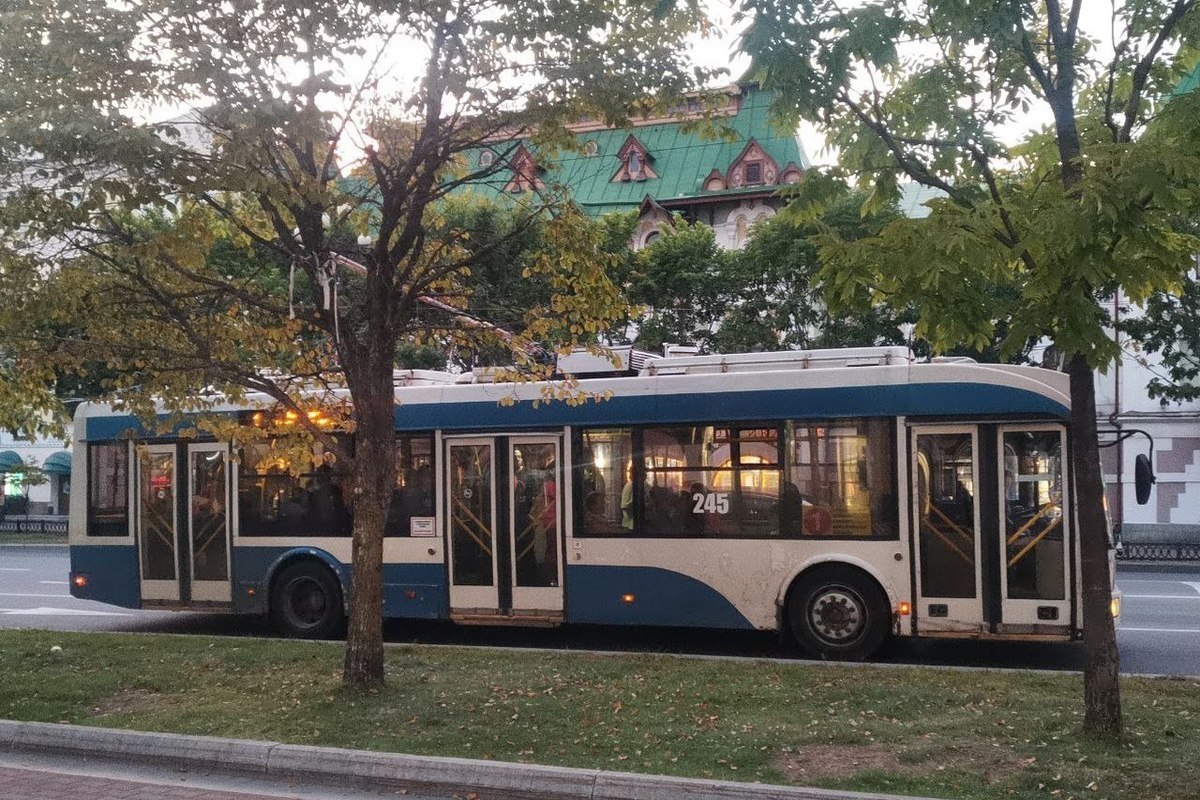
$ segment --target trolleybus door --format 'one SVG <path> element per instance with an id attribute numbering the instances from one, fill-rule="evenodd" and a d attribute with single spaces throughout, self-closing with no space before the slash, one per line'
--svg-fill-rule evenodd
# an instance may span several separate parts
<path id="1" fill-rule="evenodd" d="M 188 560 L 191 583 L 191 597 L 192 601 L 227 602 L 231 601 L 229 526 L 230 493 L 228 475 L 227 445 L 222 444 L 189 444 L 187 448 L 188 466 Z"/>
<path id="2" fill-rule="evenodd" d="M 1066 487 L 1070 486 L 1067 468 L 1065 430 L 1062 426 L 1050 424 L 1001 425 L 997 432 L 999 506 L 1001 617 L 1004 632 L 1013 633 L 1049 632 L 1070 626 L 1070 565 L 1073 532 L 1069 513 L 1064 515 Z"/>
<path id="3" fill-rule="evenodd" d="M 562 518 L 562 479 L 559 437 L 554 436 L 523 436 L 508 438 L 508 547 L 513 611 L 563 611 L 561 522 Z"/>
<path id="4" fill-rule="evenodd" d="M 179 516 L 176 458 L 177 447 L 172 445 L 138 446 L 136 537 L 139 555 L 142 600 L 177 601 L 181 599 L 177 552 Z"/>
<path id="5" fill-rule="evenodd" d="M 495 444 L 491 438 L 446 440 L 445 476 L 445 494 L 447 527 L 450 607 L 456 610 L 494 612 L 499 608 L 497 568 Z"/>
<path id="6" fill-rule="evenodd" d="M 981 585 L 980 544 L 980 491 L 978 438 L 975 426 L 912 427 L 910 473 L 912 505 L 911 527 L 915 551 L 917 593 L 916 616 L 919 633 L 985 631 Z"/>
<path id="7" fill-rule="evenodd" d="M 445 438 L 445 494 L 451 616 L 463 621 L 484 621 L 519 616 L 553 623 L 561 620 L 563 607 L 562 486 L 562 444 L 559 436 L 533 434 L 479 438 Z"/>

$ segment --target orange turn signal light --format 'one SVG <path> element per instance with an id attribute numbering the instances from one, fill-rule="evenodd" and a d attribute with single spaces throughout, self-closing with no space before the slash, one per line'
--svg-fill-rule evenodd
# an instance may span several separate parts
<path id="1" fill-rule="evenodd" d="M 80 588 L 85 588 L 88 584 L 88 577 L 84 574 L 78 573 L 73 576 L 72 582 L 75 587 Z"/>
<path id="2" fill-rule="evenodd" d="M 630 593 L 626 593 L 621 596 L 621 602 L 624 604 L 631 604 L 635 602 L 636 598 L 634 594 Z"/>
<path id="3" fill-rule="evenodd" d="M 902 601 L 898 604 L 897 611 L 900 616 L 907 616 L 911 614 L 911 603 L 908 601 Z"/>

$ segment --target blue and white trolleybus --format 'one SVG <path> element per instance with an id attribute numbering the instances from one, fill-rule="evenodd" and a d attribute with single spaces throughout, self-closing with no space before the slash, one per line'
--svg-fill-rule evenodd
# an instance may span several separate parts
<path id="1" fill-rule="evenodd" d="M 920 364 L 903 347 L 658 358 L 623 349 L 621 370 L 585 354 L 567 356 L 560 368 L 579 377 L 579 389 L 609 398 L 584 404 L 540 403 L 542 385 L 490 383 L 482 375 L 417 372 L 398 373 L 395 410 L 397 485 L 388 511 L 384 549 L 384 615 L 475 624 L 596 624 L 786 631 L 814 656 L 865 658 L 889 636 L 1069 640 L 1081 636 L 1080 555 L 1072 505 L 1067 376 L 1050 370 L 949 359 Z M 311 468 L 298 475 L 276 463 L 268 441 L 254 441 L 235 453 L 227 442 L 149 434 L 131 417 L 95 403 L 76 412 L 70 526 L 73 595 L 120 606 L 267 614 L 289 636 L 324 636 L 335 632 L 343 618 L 351 573 L 351 519 L 337 462 L 314 444 Z"/>

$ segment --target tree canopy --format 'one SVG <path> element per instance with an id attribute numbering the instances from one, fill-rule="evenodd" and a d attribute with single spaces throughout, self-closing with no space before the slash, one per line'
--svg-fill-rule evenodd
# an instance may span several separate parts
<path id="1" fill-rule="evenodd" d="M 546 374 L 535 342 L 588 343 L 625 309 L 619 289 L 609 278 L 602 233 L 563 201 L 553 185 L 506 196 L 522 218 L 482 247 L 445 211 L 442 201 L 466 184 L 500 180 L 504 157 L 485 167 L 468 156 L 485 143 L 527 137 L 548 148 L 571 145 L 565 121 L 583 116 L 617 122 L 653 102 L 669 103 L 708 76 L 685 63 L 686 37 L 704 23 L 694 5 L 628 0 L 599 4 L 447 0 L 419 3 L 153 0 L 134 4 L 17 0 L 0 7 L 0 319 L 3 421 L 28 425 L 34 409 L 53 408 L 55 378 L 104 365 L 108 394 L 142 416 L 193 410 L 252 392 L 297 414 L 307 435 L 323 441 L 349 468 L 354 494 L 353 584 L 345 679 L 352 686 L 376 685 L 384 679 L 380 623 L 383 513 L 395 479 L 392 373 L 398 344 L 505 347 L 526 376 Z M 468 314 L 472 270 L 536 222 L 543 226 L 538 249 L 523 271 L 543 288 L 516 335 Z M 353 452 L 302 413 L 318 402 L 357 438 Z M 352 398 L 347 407 L 333 390 L 343 386 Z"/>
<path id="2" fill-rule="evenodd" d="M 1104 369 L 1117 353 L 1097 298 L 1118 288 L 1134 302 L 1179 283 L 1200 243 L 1174 226 L 1175 218 L 1195 211 L 1200 183 L 1200 100 L 1196 92 L 1171 98 L 1173 87 L 1196 65 L 1200 18 L 1193 0 L 1132 0 L 1085 18 L 1083 0 L 1020 0 L 982 5 L 941 0 L 875 0 L 849 7 L 830 0 L 743 0 L 739 6 L 750 21 L 741 45 L 754 61 L 752 74 L 780 93 L 777 114 L 815 121 L 837 150 L 839 166 L 825 181 L 810 175 L 805 187 L 811 216 L 820 212 L 836 176 L 850 177 L 868 194 L 867 210 L 895 199 L 901 177 L 942 192 L 924 220 L 895 220 L 874 236 L 851 241 L 830 230 L 818 239 L 830 302 L 850 310 L 881 301 L 918 310 L 917 334 L 940 349 L 964 343 L 981 347 L 1004 325 L 1007 352 L 1037 337 L 1049 336 L 1066 356 L 1071 385 L 1074 476 L 1083 554 L 1084 612 L 1088 664 L 1085 674 L 1085 726 L 1095 734 L 1121 730 L 1116 643 L 1108 607 L 1107 543 L 1096 438 L 1094 368 Z"/>

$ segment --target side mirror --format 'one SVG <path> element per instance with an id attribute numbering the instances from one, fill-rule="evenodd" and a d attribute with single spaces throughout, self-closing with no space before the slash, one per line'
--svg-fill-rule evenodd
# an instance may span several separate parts
<path id="1" fill-rule="evenodd" d="M 1156 482 L 1149 457 L 1144 454 L 1138 454 L 1135 459 L 1134 475 L 1135 479 L 1135 494 L 1137 504 L 1144 505 L 1148 502 L 1152 485 Z"/>

